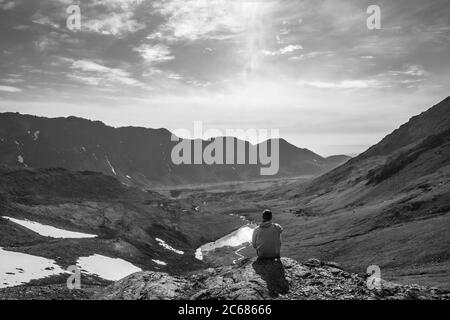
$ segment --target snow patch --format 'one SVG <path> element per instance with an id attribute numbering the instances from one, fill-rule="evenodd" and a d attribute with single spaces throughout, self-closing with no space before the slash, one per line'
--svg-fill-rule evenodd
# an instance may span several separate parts
<path id="1" fill-rule="evenodd" d="M 112 171 L 114 175 L 118 175 L 117 174 L 114 168 L 111 164 L 108 157 L 106 155 L 106 160 L 111 169 L 111 171 Z"/>
<path id="2" fill-rule="evenodd" d="M 80 257 L 77 262 L 77 265 L 84 271 L 90 274 L 93 274 L 107 280 L 116 281 L 121 279 L 131 274 L 142 271 L 143 270 L 135 266 L 129 262 L 119 258 L 112 258 L 98 254 L 94 254 L 94 255 L 86 257 Z"/>
<path id="3" fill-rule="evenodd" d="M 165 262 L 160 260 L 152 259 L 153 262 L 160 265 L 166 266 L 168 264 Z"/>
<path id="4" fill-rule="evenodd" d="M 195 253 L 195 258 L 199 260 L 203 260 L 203 256 L 202 249 L 200 248 L 198 248 Z"/>
<path id="5" fill-rule="evenodd" d="M 185 254 L 184 253 L 183 251 L 179 250 L 176 249 L 167 244 L 164 240 L 157 238 L 155 238 L 158 242 L 160 246 L 164 247 L 166 249 L 181 255 Z"/>
<path id="6" fill-rule="evenodd" d="M 24 159 L 22 155 L 18 155 L 17 158 L 18 162 L 22 164 L 24 163 Z"/>
<path id="7" fill-rule="evenodd" d="M 65 273 L 67 272 L 57 265 L 54 260 L 22 253 L 9 251 L 6 251 L 0 246 L 0 288 L 15 286 L 23 284 L 35 279 L 39 279 L 50 276 Z"/>
<path id="8" fill-rule="evenodd" d="M 43 236 L 54 238 L 93 238 L 98 236 L 90 234 L 69 231 L 61 229 L 51 226 L 42 224 L 28 220 L 23 220 L 12 218 L 13 217 L 2 216 L 2 218 L 9 220 L 24 227 L 33 231 Z"/>
<path id="9" fill-rule="evenodd" d="M 34 132 L 33 137 L 34 141 L 37 141 L 39 137 L 40 131 L 38 130 Z"/>

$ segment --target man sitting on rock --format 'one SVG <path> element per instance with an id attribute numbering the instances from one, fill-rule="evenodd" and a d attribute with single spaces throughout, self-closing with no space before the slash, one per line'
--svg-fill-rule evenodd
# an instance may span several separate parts
<path id="1" fill-rule="evenodd" d="M 256 250 L 258 258 L 263 259 L 280 259 L 281 238 L 281 234 L 284 229 L 279 225 L 272 222 L 272 212 L 269 210 L 265 210 L 262 215 L 263 221 L 258 227 L 254 230 L 252 238 L 252 245 Z"/>

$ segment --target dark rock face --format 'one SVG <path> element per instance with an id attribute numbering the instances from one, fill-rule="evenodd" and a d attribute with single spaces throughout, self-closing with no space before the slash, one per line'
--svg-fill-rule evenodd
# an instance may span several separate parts
<path id="1" fill-rule="evenodd" d="M 292 259 L 282 257 L 281 261 L 268 260 L 248 259 L 241 261 L 239 265 L 211 268 L 187 276 L 171 276 L 165 273 L 153 272 L 142 272 L 131 275 L 106 288 L 93 298 L 98 299 L 124 299 L 128 300 L 141 299 L 183 299 L 198 300 L 221 299 L 255 300 L 276 299 L 450 299 L 450 293 L 440 289 L 415 286 L 403 286 L 382 281 L 380 289 L 368 289 L 365 277 L 342 270 L 332 263 L 324 263 L 314 258 L 314 263 L 301 264 Z"/>

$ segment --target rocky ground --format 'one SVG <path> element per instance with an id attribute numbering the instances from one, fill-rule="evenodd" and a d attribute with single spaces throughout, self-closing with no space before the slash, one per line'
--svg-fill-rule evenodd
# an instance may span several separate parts
<path id="1" fill-rule="evenodd" d="M 77 289 L 72 290 L 67 288 L 67 274 L 62 274 L 41 279 L 33 280 L 26 284 L 18 286 L 5 288 L 0 289 L 0 300 L 87 300 L 92 298 L 96 294 L 112 283 L 113 282 L 105 280 L 93 275 L 83 274 L 82 279 L 81 289 L 77 290 Z"/>
<path id="2" fill-rule="evenodd" d="M 325 263 L 315 259 L 311 259 L 302 264 L 290 258 L 282 258 L 281 261 L 261 261 L 254 259 L 245 259 L 237 265 L 233 265 L 208 269 L 183 276 L 171 276 L 165 273 L 147 271 L 133 274 L 111 285 L 94 295 L 94 299 L 128 299 L 132 300 L 145 299 L 188 299 L 193 300 L 216 299 L 242 299 L 246 300 L 277 299 L 297 300 L 330 299 L 387 299 L 392 300 L 399 299 L 403 300 L 408 299 L 450 299 L 450 291 L 434 288 L 428 288 L 415 285 L 402 285 L 381 281 L 381 289 L 369 289 L 367 285 L 367 276 L 346 272 L 338 264 L 331 262 Z"/>

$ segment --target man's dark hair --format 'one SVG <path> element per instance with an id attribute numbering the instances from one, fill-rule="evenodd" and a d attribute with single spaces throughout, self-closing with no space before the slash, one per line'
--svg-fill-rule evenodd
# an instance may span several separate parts
<path id="1" fill-rule="evenodd" d="M 262 214 L 263 221 L 268 221 L 272 220 L 272 213 L 271 211 L 267 209 L 268 210 L 264 210 L 263 215 Z"/>

